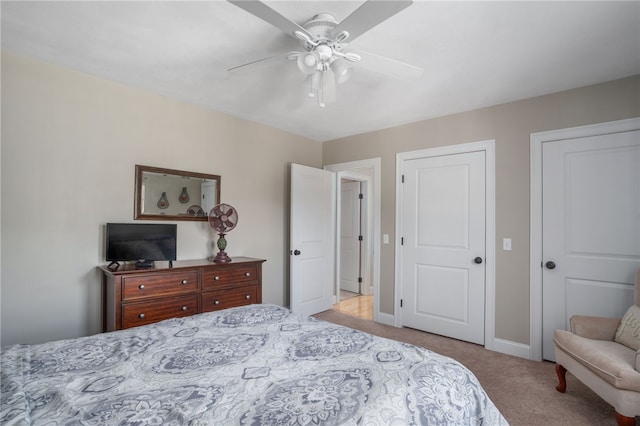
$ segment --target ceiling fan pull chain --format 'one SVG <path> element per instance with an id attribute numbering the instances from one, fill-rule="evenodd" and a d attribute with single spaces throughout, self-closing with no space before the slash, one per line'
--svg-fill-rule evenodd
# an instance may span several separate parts
<path id="1" fill-rule="evenodd" d="M 318 100 L 319 106 L 323 108 L 325 107 L 324 96 L 324 92 L 323 88 L 324 84 L 323 79 L 324 81 L 323 76 L 319 73 L 320 75 L 318 93 Z"/>
<path id="2" fill-rule="evenodd" d="M 318 92 L 320 79 L 321 79 L 321 73 L 320 71 L 316 71 L 313 75 L 311 81 L 311 91 L 309 95 L 311 97 L 316 97 Z"/>

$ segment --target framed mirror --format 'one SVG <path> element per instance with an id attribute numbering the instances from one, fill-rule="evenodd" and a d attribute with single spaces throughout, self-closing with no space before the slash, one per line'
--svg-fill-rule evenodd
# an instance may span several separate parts
<path id="1" fill-rule="evenodd" d="M 147 166 L 135 165 L 135 208 L 134 219 L 143 220 L 170 220 L 193 221 L 208 221 L 208 211 L 220 202 L 221 179 L 219 175 L 215 175 L 153 167 Z"/>

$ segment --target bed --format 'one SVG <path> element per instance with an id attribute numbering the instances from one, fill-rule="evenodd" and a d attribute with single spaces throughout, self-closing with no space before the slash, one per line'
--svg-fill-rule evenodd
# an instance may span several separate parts
<path id="1" fill-rule="evenodd" d="M 18 345 L 4 348 L 1 358 L 1 406 L 0 423 L 4 425 L 237 425 L 443 425 L 507 425 L 506 421 L 470 371 L 454 360 L 425 349 L 375 336 L 338 325 L 291 313 L 288 309 L 264 303 L 169 320 L 121 331 L 35 345 Z"/>

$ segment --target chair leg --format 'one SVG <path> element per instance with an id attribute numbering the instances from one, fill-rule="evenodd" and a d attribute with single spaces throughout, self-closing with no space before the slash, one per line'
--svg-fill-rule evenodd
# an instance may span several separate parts
<path id="1" fill-rule="evenodd" d="M 557 386 L 556 385 L 556 390 L 561 393 L 565 393 L 566 389 L 566 372 L 567 372 L 566 368 L 559 364 L 556 364 L 556 367 L 555 367 L 559 382 Z"/>
<path id="2" fill-rule="evenodd" d="M 617 423 L 618 426 L 635 426 L 636 424 L 635 417 L 630 417 L 624 416 L 616 412 L 615 415 Z"/>

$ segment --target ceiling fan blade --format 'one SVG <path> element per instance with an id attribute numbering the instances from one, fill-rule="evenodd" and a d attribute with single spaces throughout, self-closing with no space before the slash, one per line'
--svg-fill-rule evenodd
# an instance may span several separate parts
<path id="1" fill-rule="evenodd" d="M 236 66 L 229 68 L 226 72 L 237 74 L 245 74 L 253 72 L 264 68 L 275 63 L 280 62 L 289 59 L 291 54 L 292 58 L 294 53 L 298 53 L 299 52 L 289 52 L 272 56 L 260 59 Z M 297 58 L 297 54 L 294 57 Z"/>
<path id="2" fill-rule="evenodd" d="M 369 30 L 412 4 L 413 0 L 396 0 L 390 1 L 372 0 L 368 0 L 359 7 L 336 26 L 332 33 L 334 37 L 342 31 L 347 31 L 349 35 L 348 42 L 351 42 Z"/>
<path id="3" fill-rule="evenodd" d="M 361 57 L 361 60 L 357 62 L 353 62 L 354 66 L 362 67 L 376 72 L 403 80 L 412 80 L 420 78 L 424 71 L 422 68 L 403 62 L 383 56 L 357 49 L 359 50 L 352 51 Z"/>
<path id="4" fill-rule="evenodd" d="M 255 0 L 227 0 L 231 3 L 278 28 L 282 31 L 294 38 L 299 39 L 299 37 L 294 33 L 299 32 L 307 36 L 311 39 L 314 37 L 305 29 L 282 15 L 262 2 Z"/>

